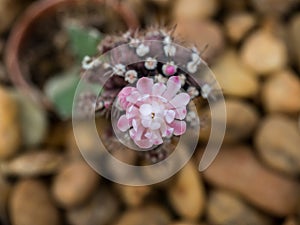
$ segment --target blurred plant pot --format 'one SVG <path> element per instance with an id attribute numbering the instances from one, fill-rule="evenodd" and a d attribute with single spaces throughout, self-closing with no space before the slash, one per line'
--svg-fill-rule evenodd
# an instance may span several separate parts
<path id="1" fill-rule="evenodd" d="M 128 8 L 117 0 L 43 0 L 32 3 L 21 17 L 12 30 L 7 43 L 6 52 L 6 63 L 7 69 L 13 84 L 26 94 L 39 103 L 49 111 L 54 113 L 56 110 L 52 103 L 42 90 L 46 80 L 51 76 L 51 69 L 44 75 L 41 68 L 42 58 L 45 56 L 49 64 L 52 60 L 61 61 L 61 54 L 65 54 L 66 48 L 61 48 L 59 54 L 53 53 L 59 59 L 54 59 L 52 55 L 54 41 L 59 42 L 54 34 L 61 32 L 59 29 L 61 17 L 69 13 L 73 19 L 76 18 L 85 25 L 90 25 L 97 28 L 104 34 L 116 31 L 130 29 L 135 29 L 140 25 L 134 13 Z M 29 61 L 32 54 L 37 58 L 35 64 Z M 59 67 L 54 69 L 56 73 L 62 72 L 63 68 Z M 44 51 L 39 58 L 39 51 Z M 112 21 L 112 25 L 107 23 Z M 85 17 L 81 15 L 86 13 Z M 48 64 L 43 66 L 47 68 Z M 110 14 L 106 13 L 111 10 Z"/>

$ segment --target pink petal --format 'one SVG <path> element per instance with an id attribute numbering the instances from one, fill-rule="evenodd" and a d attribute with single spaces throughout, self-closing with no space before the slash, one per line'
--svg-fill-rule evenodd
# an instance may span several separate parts
<path id="1" fill-rule="evenodd" d="M 139 115 L 139 109 L 136 107 L 132 105 L 129 107 L 128 108 L 126 112 L 126 118 L 129 119 L 130 119 Z"/>
<path id="2" fill-rule="evenodd" d="M 141 123 L 145 128 L 149 128 L 151 126 L 152 120 L 151 118 L 145 118 L 141 120 Z"/>
<path id="3" fill-rule="evenodd" d="M 152 106 L 149 104 L 143 104 L 143 106 L 142 104 L 139 110 L 140 112 L 143 116 L 147 116 L 151 114 L 152 112 Z"/>
<path id="4" fill-rule="evenodd" d="M 165 91 L 166 90 L 166 86 L 162 83 L 156 83 L 155 85 L 154 83 L 152 90 L 152 94 L 155 95 L 161 96 Z"/>
<path id="5" fill-rule="evenodd" d="M 144 139 L 142 140 L 134 140 L 135 144 L 139 147 L 143 149 L 146 149 L 152 147 L 153 145 L 152 141 L 151 141 L 148 139 Z"/>
<path id="6" fill-rule="evenodd" d="M 137 140 L 141 140 L 141 138 L 144 132 L 145 128 L 141 127 L 143 126 L 139 126 L 138 125 L 137 130 L 132 129 L 129 131 L 130 137 L 134 140 L 139 141 Z"/>
<path id="7" fill-rule="evenodd" d="M 181 82 L 179 76 L 174 76 L 170 78 L 169 77 L 167 84 L 167 90 L 164 92 L 163 97 L 164 97 L 169 100 L 173 98 L 180 89 L 181 85 Z"/>
<path id="8" fill-rule="evenodd" d="M 176 108 L 175 111 L 176 113 L 175 118 L 181 120 L 182 120 L 186 117 L 187 111 L 185 105 L 184 107 Z"/>
<path id="9" fill-rule="evenodd" d="M 180 107 L 185 106 L 189 103 L 190 99 L 190 96 L 186 93 L 181 93 L 177 95 L 170 101 L 170 105 L 171 104 L 173 108 L 177 108 Z"/>
<path id="10" fill-rule="evenodd" d="M 119 129 L 123 132 L 124 132 L 130 128 L 130 124 L 128 119 L 127 119 L 125 115 L 122 115 L 119 119 L 117 125 L 118 129 Z"/>
<path id="11" fill-rule="evenodd" d="M 154 120 L 154 122 L 153 120 L 150 126 L 150 129 L 155 130 L 159 129 L 161 127 L 161 123 L 158 121 Z"/>
<path id="12" fill-rule="evenodd" d="M 131 103 L 135 104 L 138 100 L 140 97 L 140 93 L 137 91 L 133 91 L 130 95 L 126 97 L 126 100 Z"/>
<path id="13" fill-rule="evenodd" d="M 139 79 L 137 83 L 137 89 L 138 89 L 140 93 L 145 94 L 152 94 L 153 80 L 151 78 L 143 77 Z"/>
<path id="14" fill-rule="evenodd" d="M 166 110 L 165 119 L 167 123 L 171 123 L 174 119 L 175 117 L 175 113 L 176 115 L 175 111 L 171 110 L 168 110 L 167 112 Z"/>
<path id="15" fill-rule="evenodd" d="M 186 123 L 184 121 L 174 120 L 170 125 L 170 127 L 174 128 L 174 135 L 181 135 L 185 133 L 186 129 Z"/>

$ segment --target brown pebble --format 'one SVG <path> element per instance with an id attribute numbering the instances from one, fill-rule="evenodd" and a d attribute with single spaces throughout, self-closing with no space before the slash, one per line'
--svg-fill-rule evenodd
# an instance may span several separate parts
<path id="1" fill-rule="evenodd" d="M 295 113 L 300 112 L 300 79 L 297 75 L 290 71 L 285 70 L 285 71 L 280 72 L 273 76 L 267 81 L 263 87 L 262 92 L 262 96 L 263 104 L 267 111 L 272 112 Z"/>
<path id="2" fill-rule="evenodd" d="M 215 186 L 233 191 L 240 195 L 245 199 L 255 206 L 271 214 L 279 216 L 284 216 L 289 215 L 295 212 L 298 203 L 300 187 L 298 182 L 292 179 L 280 175 L 268 169 L 257 160 L 252 152 L 253 150 L 244 146 L 238 147 L 229 147 L 221 149 L 216 159 L 204 173 L 205 179 L 210 183 Z"/>
<path id="3" fill-rule="evenodd" d="M 115 224 L 116 225 L 146 225 L 168 225 L 170 222 L 170 216 L 166 210 L 161 207 L 157 205 L 148 205 L 137 208 L 130 209 L 124 212 Z"/>
<path id="4" fill-rule="evenodd" d="M 151 190 L 150 186 L 135 186 L 121 185 L 117 184 L 116 187 L 126 205 L 127 205 L 130 207 L 135 207 L 142 204 L 144 201 L 145 197 L 149 194 Z"/>
<path id="5" fill-rule="evenodd" d="M 5 221 L 6 223 L 8 219 L 7 213 L 7 209 L 9 197 L 11 190 L 11 185 L 0 175 L 0 210 L 0 221 L 3 221 L 5 225 Z"/>
<path id="6" fill-rule="evenodd" d="M 90 197 L 94 194 L 98 186 L 100 176 L 89 167 L 84 161 L 79 160 L 73 162 L 66 166 L 62 169 L 54 180 L 52 188 L 53 194 L 57 202 L 62 206 L 66 208 L 70 208 L 78 206 L 83 204 L 88 201 Z"/>
<path id="7" fill-rule="evenodd" d="M 88 203 L 80 207 L 72 209 L 67 212 L 67 219 L 70 225 L 75 225 L 105 225 L 110 223 L 117 216 L 119 205 L 118 200 L 109 190 L 101 188 Z"/>
<path id="8" fill-rule="evenodd" d="M 17 151 L 21 143 L 21 139 L 20 134 L 21 133 L 19 124 L 18 119 L 18 109 L 16 101 L 13 98 L 8 91 L 8 90 L 0 86 L 0 106 L 1 104 L 0 111 L 0 159 L 6 159 L 14 155 Z"/>
<path id="9" fill-rule="evenodd" d="M 295 218 L 297 217 L 289 217 L 284 221 L 283 225 L 299 225 L 299 221 Z"/>
<path id="10" fill-rule="evenodd" d="M 180 221 L 178 222 L 174 222 L 168 225 L 198 225 L 198 222 L 197 224 L 195 223 L 188 222 L 184 221 Z M 200 224 L 203 225 L 205 224 Z"/>
<path id="11" fill-rule="evenodd" d="M 63 158 L 61 154 L 57 152 L 48 150 L 37 150 L 35 151 L 29 152 L 22 154 L 11 160 L 7 162 L 3 162 L 0 166 L 0 169 L 3 174 L 13 176 L 29 177 L 36 176 L 46 175 L 50 175 L 54 173 L 59 169 L 63 162 Z"/>
<path id="12" fill-rule="evenodd" d="M 286 1 L 278 0 L 252 0 L 250 1 L 256 10 L 264 14 L 275 16 L 273 15 L 281 15 L 286 13 L 296 4 L 298 0 L 284 0 Z"/>
<path id="13" fill-rule="evenodd" d="M 249 138 L 252 134 L 258 123 L 259 119 L 258 113 L 256 109 L 253 105 L 243 101 L 231 99 L 226 99 L 226 112 L 227 116 L 226 125 L 226 131 L 224 139 L 224 143 L 233 143 Z M 203 128 L 200 133 L 200 139 L 206 141 L 208 140 L 210 132 L 210 120 L 207 120 L 203 126 Z M 210 114 L 208 108 L 203 111 L 203 116 L 207 116 L 210 117 Z M 217 110 L 221 106 L 218 104 L 216 104 L 214 109 Z M 224 120 L 216 117 L 216 121 L 220 121 L 221 124 Z"/>
<path id="14" fill-rule="evenodd" d="M 184 21 L 187 23 L 193 21 L 197 21 L 197 20 L 206 18 L 210 17 L 215 14 L 218 8 L 217 0 L 176 0 L 175 3 L 173 11 L 173 16 L 174 20 L 176 23 Z"/>
<path id="15" fill-rule="evenodd" d="M 256 95 L 259 87 L 258 80 L 254 73 L 248 68 L 242 64 L 237 54 L 233 49 L 228 50 L 213 64 L 212 69 L 224 93 L 224 94 L 232 96 L 241 97 L 252 97 Z"/>
<path id="16" fill-rule="evenodd" d="M 176 35 L 191 43 L 195 43 L 198 47 L 200 51 L 206 49 L 202 54 L 203 59 L 209 62 L 213 61 L 217 55 L 218 55 L 223 51 L 225 44 L 224 36 L 223 31 L 221 27 L 218 23 L 211 21 L 203 21 L 183 22 L 179 21 L 177 24 Z"/>
<path id="17" fill-rule="evenodd" d="M 225 27 L 227 35 L 233 42 L 237 42 L 241 41 L 248 32 L 254 27 L 256 23 L 256 19 L 254 15 L 249 13 L 243 12 L 239 12 L 237 13 L 231 14 L 226 18 L 225 23 Z"/>
<path id="18" fill-rule="evenodd" d="M 168 194 L 169 200 L 171 204 L 177 213 L 183 218 L 189 220 L 195 220 L 200 217 L 203 213 L 205 204 L 205 192 L 204 188 L 199 172 L 192 162 L 189 162 L 179 173 L 174 184 L 170 185 L 167 192 Z"/>
<path id="19" fill-rule="evenodd" d="M 290 43 L 289 43 L 291 51 L 293 54 L 295 58 L 295 63 L 296 61 L 299 71 L 300 69 L 300 42 L 299 44 L 300 36 L 300 15 L 298 12 L 292 19 L 289 26 L 289 37 Z"/>
<path id="20" fill-rule="evenodd" d="M 280 70 L 286 66 L 287 60 L 287 50 L 285 45 L 283 41 L 279 38 L 274 35 L 270 32 L 266 30 L 258 30 L 246 39 L 241 51 L 241 56 L 244 63 L 252 69 L 259 75 L 265 75 L 272 74 L 275 72 Z"/>
<path id="21" fill-rule="evenodd" d="M 265 163 L 270 166 L 280 171 L 293 175 L 300 175 L 300 153 L 299 149 L 300 143 L 300 131 L 297 122 L 285 116 L 275 115 L 267 117 L 262 123 L 257 133 L 255 138 L 255 142 L 258 152 Z"/>
<path id="22" fill-rule="evenodd" d="M 12 225 L 56 225 L 60 224 L 60 217 L 58 211 L 55 207 L 53 203 L 48 190 L 45 185 L 41 182 L 36 180 L 22 180 L 15 186 L 13 192 L 11 196 L 9 209 L 10 211 L 10 216 Z"/>
<path id="23" fill-rule="evenodd" d="M 265 225 L 270 224 L 270 220 L 266 216 L 259 212 L 254 208 L 250 206 L 243 201 L 235 194 L 227 191 L 222 190 L 218 190 L 212 192 L 209 197 L 207 211 L 207 217 L 210 224 L 220 225 L 235 224 L 246 224 Z"/>

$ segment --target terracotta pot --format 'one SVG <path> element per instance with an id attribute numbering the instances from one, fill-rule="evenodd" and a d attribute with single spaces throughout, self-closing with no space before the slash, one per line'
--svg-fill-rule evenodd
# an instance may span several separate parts
<path id="1" fill-rule="evenodd" d="M 30 76 L 29 72 L 22 69 L 20 59 L 20 52 L 22 51 L 22 47 L 26 38 L 30 36 L 30 31 L 36 21 L 38 21 L 43 16 L 51 14 L 62 7 L 91 2 L 94 4 L 106 4 L 124 20 L 124 22 L 129 29 L 138 29 L 139 23 L 135 15 L 132 10 L 116 0 L 43 0 L 33 3 L 23 14 L 12 30 L 7 43 L 5 58 L 6 66 L 11 79 L 14 85 L 37 102 L 50 111 L 55 111 L 51 102 L 36 85 L 26 78 Z"/>

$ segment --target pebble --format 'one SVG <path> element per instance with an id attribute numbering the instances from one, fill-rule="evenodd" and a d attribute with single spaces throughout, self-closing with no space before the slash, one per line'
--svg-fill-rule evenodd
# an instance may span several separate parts
<path id="1" fill-rule="evenodd" d="M 258 80 L 254 73 L 249 68 L 242 64 L 239 57 L 235 51 L 231 49 L 229 49 L 213 64 L 212 69 L 224 93 L 224 94 L 236 97 L 252 97 L 256 95 L 259 89 L 259 85 Z"/>
<path id="2" fill-rule="evenodd" d="M 298 225 L 299 223 L 299 221 L 294 217 L 289 217 L 284 221 L 283 225 Z"/>
<path id="3" fill-rule="evenodd" d="M 61 224 L 60 220 L 60 216 L 58 211 L 55 207 L 52 200 L 49 192 L 46 186 L 42 182 L 35 180 L 22 180 L 17 183 L 13 190 L 10 200 L 9 208 L 10 210 L 10 216 L 12 224 L 13 225 L 57 225 Z"/>
<path id="4" fill-rule="evenodd" d="M 270 32 L 266 30 L 258 30 L 247 38 L 244 43 L 241 50 L 241 57 L 244 63 L 252 69 L 259 75 L 268 75 L 273 73 L 279 71 L 286 66 L 287 62 L 287 50 L 284 41 L 274 35 Z"/>
<path id="5" fill-rule="evenodd" d="M 110 224 L 116 217 L 119 210 L 119 204 L 118 200 L 113 194 L 113 193 L 106 189 L 101 188 L 91 199 L 88 203 L 80 207 L 73 209 L 67 211 L 67 220 L 70 225 L 103 225 Z"/>
<path id="6" fill-rule="evenodd" d="M 300 111 L 300 80 L 298 76 L 293 72 L 288 70 L 284 70 L 271 77 L 267 80 L 262 89 L 262 97 L 263 105 L 268 112 L 296 113 Z"/>
<path id="7" fill-rule="evenodd" d="M 3 162 L 0 166 L 0 171 L 7 176 L 31 177 L 36 176 L 51 175 L 55 173 L 61 166 L 63 162 L 63 156 L 59 153 L 54 151 L 48 150 L 38 150 L 34 151 L 27 152 L 18 156 L 7 162 Z"/>
<path id="8" fill-rule="evenodd" d="M 179 21 L 177 24 L 176 35 L 191 43 L 195 43 L 198 47 L 200 51 L 205 49 L 205 50 L 201 55 L 203 59 L 209 62 L 214 61 L 217 55 L 219 55 L 223 50 L 225 46 L 225 39 L 223 31 L 221 27 L 218 23 L 208 20 L 203 21 L 183 22 Z"/>
<path id="9" fill-rule="evenodd" d="M 130 209 L 124 212 L 115 224 L 116 225 L 142 225 L 140 224 L 147 225 L 169 225 L 170 221 L 170 216 L 168 212 L 163 208 L 157 205 L 146 205 L 146 206 Z"/>
<path id="10" fill-rule="evenodd" d="M 259 121 L 259 116 L 257 111 L 255 107 L 251 104 L 241 100 L 233 99 L 226 99 L 226 112 L 227 116 L 226 125 L 226 131 L 224 139 L 224 143 L 235 143 L 244 140 L 248 138 L 252 135 L 254 130 L 257 126 Z M 210 120 L 211 119 L 207 119 L 200 133 L 200 139 L 204 141 L 208 140 L 210 133 Z M 202 117 L 208 116 L 210 118 L 210 109 L 204 109 Z M 223 118 L 216 118 L 216 121 L 220 121 L 220 123 L 223 123 Z M 216 104 L 212 106 L 217 108 L 214 110 L 218 110 L 219 104 Z"/>
<path id="11" fill-rule="evenodd" d="M 224 24 L 225 26 L 227 36 L 235 43 L 240 42 L 245 36 L 256 24 L 256 17 L 252 14 L 244 12 L 237 12 L 239 13 L 229 14 L 228 16 L 225 20 Z"/>
<path id="12" fill-rule="evenodd" d="M 235 194 L 228 191 L 220 190 L 215 190 L 209 195 L 207 211 L 207 217 L 210 224 L 220 225 L 235 224 L 247 224 L 264 225 L 271 224 L 269 218 L 258 211 L 243 201 Z"/>
<path id="13" fill-rule="evenodd" d="M 46 111 L 43 108 L 26 96 L 18 91 L 12 91 L 12 94 L 15 98 L 17 102 L 19 110 L 19 119 L 21 127 L 21 131 L 23 143 L 25 146 L 30 147 L 35 146 L 41 143 L 44 139 L 46 135 L 48 126 L 47 115 Z"/>
<path id="14" fill-rule="evenodd" d="M 289 42 L 291 51 L 293 54 L 295 58 L 295 60 L 299 70 L 300 70 L 300 42 L 299 44 L 300 36 L 300 14 L 296 14 L 292 19 L 289 26 Z"/>
<path id="15" fill-rule="evenodd" d="M 18 107 L 16 102 L 11 95 L 8 90 L 0 86 L 0 106 L 1 104 L 0 111 L 0 159 L 6 159 L 14 155 L 18 150 L 21 143 L 21 138 L 20 125 L 18 119 L 19 112 Z"/>
<path id="16" fill-rule="evenodd" d="M 13 22 L 19 13 L 22 7 L 19 1 L 13 0 L 1 0 L 0 3 L 0 13 L 1 17 L 0 28 L 0 32 L 1 34 L 8 30 L 11 26 Z"/>
<path id="17" fill-rule="evenodd" d="M 90 197 L 94 194 L 98 186 L 99 182 L 99 175 L 91 168 L 84 162 L 80 160 L 72 162 L 64 167 L 58 174 L 54 180 L 52 188 L 52 192 L 55 199 L 62 207 L 67 208 L 71 208 L 82 205 L 88 201 Z"/>
<path id="18" fill-rule="evenodd" d="M 253 205 L 267 212 L 276 216 L 284 216 L 292 214 L 295 212 L 298 203 L 300 187 L 299 183 L 292 179 L 280 175 L 267 168 L 258 161 L 252 152 L 253 150 L 245 146 L 238 146 L 234 147 L 229 147 L 221 149 L 216 159 L 204 173 L 204 176 L 207 181 L 214 186 L 230 190 L 236 193 Z"/>
<path id="19" fill-rule="evenodd" d="M 11 186 L 0 174 L 0 194 L 1 192 L 0 199 L 0 221 L 6 222 L 8 220 L 7 213 L 7 206 L 9 198 L 9 197 L 11 190 Z"/>
<path id="20" fill-rule="evenodd" d="M 284 0 L 286 1 L 278 0 L 252 0 L 250 1 L 255 9 L 260 12 L 264 14 L 273 15 L 282 15 L 288 12 L 296 4 L 298 0 Z"/>
<path id="21" fill-rule="evenodd" d="M 271 167 L 290 175 L 300 175 L 300 153 L 299 149 L 300 143 L 300 131 L 297 126 L 297 122 L 284 115 L 271 115 L 266 118 L 262 121 L 261 125 L 255 137 L 255 144 L 259 154 L 264 162 Z"/>
<path id="22" fill-rule="evenodd" d="M 122 200 L 124 201 L 127 206 L 132 207 L 136 207 L 140 205 L 144 202 L 144 200 L 148 195 L 151 191 L 151 190 L 150 186 L 137 186 L 119 185 L 117 183 L 116 188 L 121 196 Z"/>
<path id="23" fill-rule="evenodd" d="M 177 0 L 174 5 L 173 11 L 173 15 L 174 21 L 179 22 L 183 21 L 188 22 L 194 21 L 196 20 L 208 18 L 214 15 L 218 9 L 218 7 L 217 0 Z"/>
<path id="24" fill-rule="evenodd" d="M 167 192 L 169 200 L 171 204 L 175 210 L 180 216 L 182 218 L 186 219 L 190 221 L 195 221 L 203 214 L 205 205 L 205 190 L 203 185 L 202 180 L 197 169 L 193 163 L 189 162 L 179 173 L 175 181 L 169 188 Z"/>

